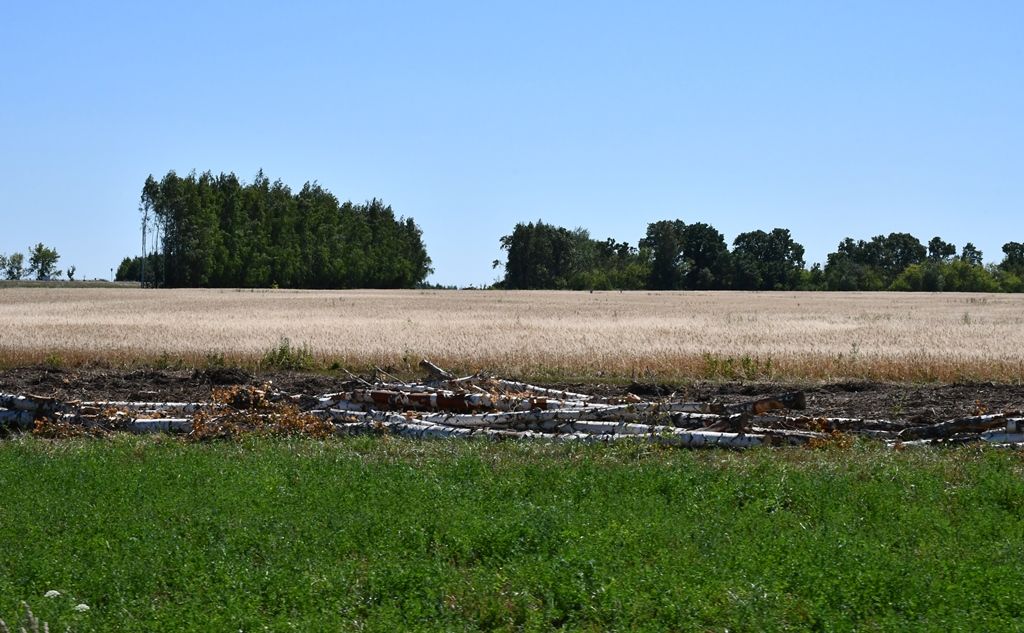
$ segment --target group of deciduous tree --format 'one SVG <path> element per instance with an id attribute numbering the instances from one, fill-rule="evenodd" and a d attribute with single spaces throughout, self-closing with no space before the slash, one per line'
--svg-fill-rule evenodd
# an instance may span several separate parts
<path id="1" fill-rule="evenodd" d="M 505 275 L 496 286 L 511 289 L 792 290 L 876 290 L 1024 292 L 1024 245 L 1013 241 L 1004 245 L 1002 263 L 984 266 L 981 252 L 969 241 L 957 255 L 957 247 L 935 236 L 925 245 L 908 233 L 893 233 L 866 241 L 845 238 L 827 258 L 825 266 L 805 267 L 803 246 L 796 242 L 788 229 L 756 230 L 738 235 L 729 248 L 723 235 L 709 224 L 668 220 L 651 223 L 636 247 L 610 239 L 602 241 L 592 239 L 585 228 L 571 230 L 542 222 L 518 223 L 511 234 L 501 238 L 500 245 L 506 253 L 506 261 L 495 260 L 494 267 L 504 266 Z"/>
<path id="2" fill-rule="evenodd" d="M 0 254 L 0 272 L 6 280 L 18 280 L 28 278 L 33 278 L 37 280 L 50 280 L 61 276 L 63 272 L 55 267 L 60 257 L 56 250 L 39 243 L 29 249 L 28 267 L 26 267 L 24 254 L 17 252 L 8 255 Z M 67 273 L 69 281 L 74 279 L 75 266 L 70 266 Z"/>
<path id="3" fill-rule="evenodd" d="M 823 277 L 824 287 L 830 290 L 894 290 L 917 291 L 1024 292 L 1024 246 L 1014 241 L 1003 245 L 1004 258 L 1002 263 L 986 266 L 982 262 L 983 253 L 970 242 L 966 243 L 958 255 L 956 246 L 935 236 L 925 245 L 912 235 L 905 233 L 892 233 L 887 236 L 876 236 L 869 241 L 845 239 L 840 243 L 836 251 L 828 255 Z"/>
<path id="4" fill-rule="evenodd" d="M 252 183 L 244 185 L 233 173 L 214 175 L 209 172 L 182 177 L 171 171 L 158 181 L 151 176 L 145 182 L 141 198 L 144 233 L 152 237 L 152 250 L 143 257 L 125 258 L 117 271 L 117 280 L 143 280 L 147 283 L 172 287 L 400 288 L 419 284 L 433 271 L 419 229 L 412 218 L 396 217 L 391 207 L 376 199 L 362 204 L 343 203 L 316 183 L 307 183 L 296 194 L 279 180 L 272 182 L 260 171 Z"/>

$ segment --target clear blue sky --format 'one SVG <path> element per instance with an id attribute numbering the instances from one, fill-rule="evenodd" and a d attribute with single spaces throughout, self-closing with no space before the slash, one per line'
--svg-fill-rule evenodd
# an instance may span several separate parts
<path id="1" fill-rule="evenodd" d="M 125 255 L 139 252 L 137 205 L 147 174 L 233 171 L 249 182 L 260 168 L 296 189 L 314 179 L 343 199 L 382 198 L 421 226 L 437 272 L 431 280 L 447 284 L 485 284 L 497 278 L 498 239 L 519 222 L 539 219 L 636 244 L 650 222 L 662 219 L 709 222 L 731 239 L 742 231 L 786 226 L 806 248 L 808 262 L 822 261 L 843 237 L 861 238 L 896 231 L 977 244 L 988 261 L 999 261 L 1003 242 L 1024 238 L 1024 2 L 945 1 L 671 2 L 233 2 L 215 3 L 4 2 L 0 15 L 0 252 L 24 251 L 39 240 L 58 249 L 61 268 L 76 264 L 80 276 L 106 277 Z"/>

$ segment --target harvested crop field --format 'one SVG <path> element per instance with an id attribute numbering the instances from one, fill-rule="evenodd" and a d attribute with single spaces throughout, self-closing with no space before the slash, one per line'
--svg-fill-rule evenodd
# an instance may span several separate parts
<path id="1" fill-rule="evenodd" d="M 697 379 L 786 380 L 1019 381 L 1024 374 L 1024 296 L 983 294 L 648 292 L 338 291 L 143 290 L 132 288 L 0 288 L 0 361 L 7 366 L 46 363 L 57 367 L 95 362 L 200 366 L 225 363 L 266 364 L 286 340 L 310 367 L 362 370 L 377 366 L 410 373 L 424 356 L 457 371 L 489 370 L 507 376 L 554 381 L 668 382 Z"/>

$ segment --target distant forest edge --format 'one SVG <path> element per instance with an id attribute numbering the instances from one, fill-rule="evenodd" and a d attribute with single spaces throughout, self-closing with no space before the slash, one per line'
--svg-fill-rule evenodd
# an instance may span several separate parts
<path id="1" fill-rule="evenodd" d="M 340 200 L 314 182 L 307 182 L 297 194 L 279 180 L 272 182 L 260 171 L 251 184 L 244 184 L 233 174 L 191 173 L 183 178 L 171 170 L 159 182 L 151 175 L 144 184 L 141 197 L 144 255 L 124 258 L 115 279 L 169 287 L 391 288 L 424 287 L 433 270 L 419 228 L 412 218 L 396 217 L 391 207 L 376 199 L 360 204 Z M 645 236 L 634 246 L 622 241 L 592 239 L 588 230 L 560 227 L 540 221 L 516 224 L 512 233 L 499 239 L 506 261 L 494 260 L 494 268 L 504 268 L 504 276 L 493 287 L 508 289 L 638 290 L 776 290 L 1024 292 L 1024 243 L 1004 243 L 1001 263 L 984 265 L 981 251 L 968 241 L 961 249 L 937 236 L 925 244 L 909 233 L 892 233 L 865 240 L 843 239 L 824 265 L 805 266 L 803 246 L 794 240 L 788 229 L 756 230 L 737 235 L 730 250 L 723 235 L 710 224 L 664 220 L 648 224 Z M 11 267 L 11 257 L 0 263 Z"/>
<path id="2" fill-rule="evenodd" d="M 244 184 L 233 174 L 191 173 L 184 178 L 171 171 L 158 181 L 151 175 L 145 182 L 140 200 L 145 255 L 123 259 L 115 279 L 171 287 L 383 288 L 410 288 L 422 283 L 433 271 L 419 229 L 412 218 L 397 218 L 390 206 L 376 199 L 360 204 L 340 200 L 314 182 L 307 182 L 296 194 L 279 180 L 272 182 L 260 171 L 251 184 Z"/>
<path id="3" fill-rule="evenodd" d="M 958 253 L 957 246 L 935 236 L 926 245 L 909 233 L 894 233 L 865 240 L 843 239 L 835 252 L 829 253 L 825 265 L 805 266 L 804 247 L 792 239 L 789 229 L 759 230 L 738 234 L 730 251 L 722 234 L 709 224 L 677 220 L 652 222 L 637 247 L 610 238 L 603 241 L 592 239 L 585 228 L 571 230 L 542 222 L 515 225 L 513 232 L 500 239 L 507 261 L 494 260 L 494 268 L 504 267 L 504 277 L 496 286 L 507 289 L 648 290 L 770 290 L 1024 292 L 1024 243 L 1010 242 L 1003 246 L 1003 262 L 984 266 L 981 252 L 969 241 Z"/>

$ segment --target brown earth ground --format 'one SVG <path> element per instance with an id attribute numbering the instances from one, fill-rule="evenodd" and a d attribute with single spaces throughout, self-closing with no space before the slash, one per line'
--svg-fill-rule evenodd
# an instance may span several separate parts
<path id="1" fill-rule="evenodd" d="M 575 391 L 615 396 L 629 391 L 645 398 L 665 397 L 672 393 L 675 399 L 729 403 L 791 390 L 805 390 L 808 415 L 892 420 L 915 424 L 925 424 L 973 414 L 1024 410 L 1024 386 L 1000 383 L 912 384 L 862 381 L 794 383 L 768 382 L 716 382 L 697 381 L 677 385 L 640 383 L 625 385 L 579 384 L 544 385 Z M 230 385 L 260 385 L 270 381 L 276 389 L 289 393 L 313 395 L 340 391 L 353 386 L 347 378 L 322 374 L 278 371 L 257 373 L 235 368 L 184 370 L 87 368 L 55 368 L 44 365 L 0 370 L 0 392 L 51 397 L 63 400 L 120 400 L 201 402 L 210 400 L 212 388 Z"/>

